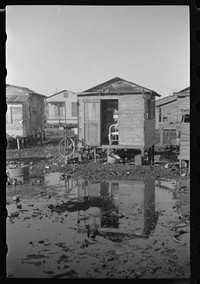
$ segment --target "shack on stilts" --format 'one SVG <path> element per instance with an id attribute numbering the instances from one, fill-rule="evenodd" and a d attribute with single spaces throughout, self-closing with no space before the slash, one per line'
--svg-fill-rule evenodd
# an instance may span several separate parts
<path id="1" fill-rule="evenodd" d="M 182 161 L 186 161 L 188 165 L 188 171 L 190 174 L 190 87 L 188 87 L 180 91 L 173 94 L 177 99 L 177 135 L 179 138 L 179 157 L 178 155 L 179 165 L 181 169 L 182 167 Z"/>
<path id="2" fill-rule="evenodd" d="M 99 148 L 103 149 L 107 149 L 107 155 L 109 156 L 111 151 L 122 149 L 138 151 L 138 155 L 135 156 L 135 164 L 141 165 L 143 162 L 144 152 L 147 151 L 151 163 L 154 162 L 155 127 L 155 96 L 161 96 L 154 91 L 117 77 L 115 78 L 77 94 L 78 104 L 78 139 L 85 142 L 89 146 L 94 147 L 95 151 Z"/>
<path id="3" fill-rule="evenodd" d="M 11 85 L 7 84 L 6 87 L 6 101 L 7 105 L 6 120 L 6 130 L 7 136 L 16 137 L 21 140 L 22 144 L 32 144 L 32 141 L 38 140 L 43 141 L 44 121 L 44 101 L 46 96 L 37 93 L 27 88 L 16 86 Z"/>

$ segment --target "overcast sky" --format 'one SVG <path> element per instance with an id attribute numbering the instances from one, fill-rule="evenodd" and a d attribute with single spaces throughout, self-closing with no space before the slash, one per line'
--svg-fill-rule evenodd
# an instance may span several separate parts
<path id="1" fill-rule="evenodd" d="M 28 5 L 26 6 L 6 6 L 6 27 L 7 37 L 6 58 L 7 76 L 6 83 L 29 88 L 37 92 L 48 96 L 58 91 L 66 89 L 72 91 L 82 91 L 116 77 L 120 77 L 124 79 L 151 89 L 164 96 L 169 95 L 190 85 L 189 76 L 189 52 L 189 6 L 34 6 Z"/>

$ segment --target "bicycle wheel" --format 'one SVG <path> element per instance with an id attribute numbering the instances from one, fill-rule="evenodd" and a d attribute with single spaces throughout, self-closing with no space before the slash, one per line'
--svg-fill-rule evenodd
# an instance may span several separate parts
<path id="1" fill-rule="evenodd" d="M 67 137 L 66 140 L 64 137 L 60 142 L 58 148 L 59 154 L 63 157 L 67 157 L 69 158 L 74 152 L 75 148 L 75 144 L 73 140 L 73 139 Z"/>

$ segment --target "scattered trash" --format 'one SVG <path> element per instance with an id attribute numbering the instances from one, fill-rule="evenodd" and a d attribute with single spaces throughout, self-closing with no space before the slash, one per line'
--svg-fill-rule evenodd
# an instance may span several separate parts
<path id="1" fill-rule="evenodd" d="M 16 204 L 12 204 L 10 205 L 6 205 L 7 212 L 7 216 L 11 218 L 12 217 L 18 217 L 19 213 L 19 212 L 16 207 Z"/>
<path id="2" fill-rule="evenodd" d="M 63 172 L 60 176 L 60 180 L 65 180 L 66 176 L 65 172 L 64 174 Z"/>
<path id="3" fill-rule="evenodd" d="M 155 274 L 157 270 L 161 269 L 163 267 L 160 266 L 158 266 L 154 268 L 150 268 L 148 269 L 151 274 Z"/>
<path id="4" fill-rule="evenodd" d="M 121 159 L 119 156 L 112 153 L 113 154 L 108 155 L 107 160 L 107 162 L 113 164 L 118 163 L 122 160 Z"/>
<path id="5" fill-rule="evenodd" d="M 168 163 L 163 167 L 166 168 L 170 168 L 174 165 L 172 163 Z"/>
<path id="6" fill-rule="evenodd" d="M 15 202 L 19 202 L 20 200 L 20 199 L 19 195 L 17 195 L 13 197 L 13 199 Z"/>
<path id="7" fill-rule="evenodd" d="M 174 236 L 173 235 L 173 239 L 174 241 L 179 243 L 183 245 L 186 245 L 186 243 L 182 242 Z"/>

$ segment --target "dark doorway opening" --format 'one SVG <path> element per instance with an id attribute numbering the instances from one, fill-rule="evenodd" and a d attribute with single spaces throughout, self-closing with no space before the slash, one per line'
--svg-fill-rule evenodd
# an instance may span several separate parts
<path id="1" fill-rule="evenodd" d="M 114 125 L 115 121 L 113 117 L 114 110 L 118 110 L 118 100 L 114 99 L 116 100 L 101 100 L 101 141 L 102 145 L 108 145 L 109 143 L 108 135 L 109 133 L 109 128 L 113 123 Z"/>

